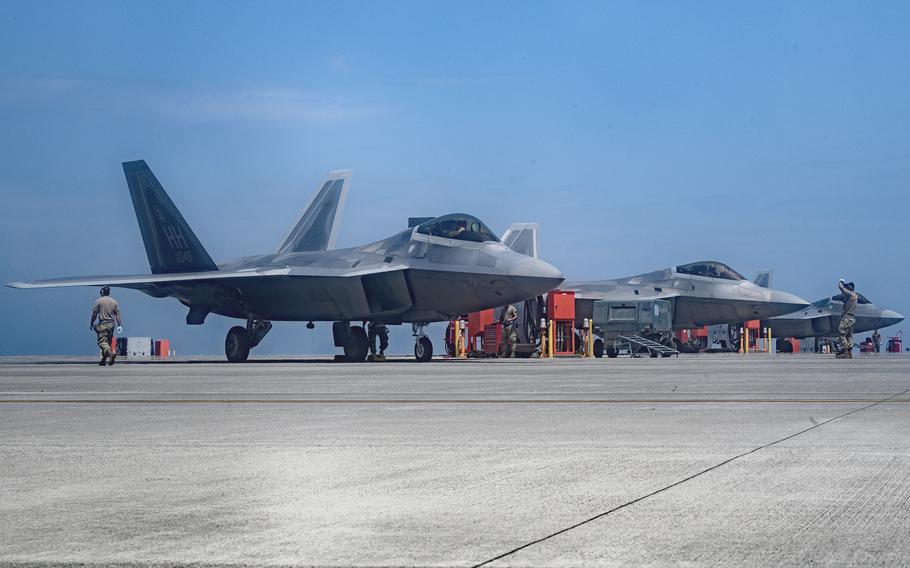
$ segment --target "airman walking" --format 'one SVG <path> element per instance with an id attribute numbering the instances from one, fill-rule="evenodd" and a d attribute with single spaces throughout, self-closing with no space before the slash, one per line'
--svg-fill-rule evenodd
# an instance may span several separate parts
<path id="1" fill-rule="evenodd" d="M 119 304 L 115 299 L 110 296 L 110 288 L 106 286 L 100 289 L 100 297 L 94 303 L 91 316 L 90 327 L 97 335 L 97 344 L 101 352 L 100 366 L 114 365 L 117 353 L 112 350 L 111 345 L 116 323 L 116 332 L 121 333 L 121 318 Z"/>

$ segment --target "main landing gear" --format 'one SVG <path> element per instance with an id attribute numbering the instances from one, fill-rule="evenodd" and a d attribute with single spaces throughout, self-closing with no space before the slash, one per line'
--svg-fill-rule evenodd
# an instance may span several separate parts
<path id="1" fill-rule="evenodd" d="M 353 326 L 347 321 L 333 322 L 333 337 L 335 346 L 343 348 L 344 360 L 348 362 L 361 362 L 366 359 L 368 352 L 368 341 L 366 333 L 363 326 Z"/>
<path id="2" fill-rule="evenodd" d="M 239 326 L 235 326 L 230 329 L 225 340 L 225 351 L 228 361 L 232 363 L 245 362 L 248 358 L 250 349 L 258 345 L 265 336 L 272 329 L 272 323 L 268 320 L 248 319 L 246 327 Z"/>
<path id="3" fill-rule="evenodd" d="M 345 358 L 348 362 L 361 362 L 365 360 L 367 356 L 369 348 L 367 335 L 363 327 L 359 326 L 351 326 L 349 330 L 343 346 Z"/>
<path id="4" fill-rule="evenodd" d="M 361 362 L 366 360 L 369 350 L 368 335 L 363 326 L 352 325 L 348 322 L 334 322 L 333 327 L 333 334 L 335 345 L 343 348 L 345 362 Z M 419 324 L 415 323 L 411 325 L 415 341 L 414 352 L 417 362 L 431 361 L 433 353 L 433 346 L 431 340 L 425 333 L 424 329 L 427 324 L 423 323 Z"/>

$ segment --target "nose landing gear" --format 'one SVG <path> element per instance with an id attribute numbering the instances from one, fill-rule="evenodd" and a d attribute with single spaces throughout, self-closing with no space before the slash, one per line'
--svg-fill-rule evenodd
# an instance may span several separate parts
<path id="1" fill-rule="evenodd" d="M 425 333 L 424 329 L 427 324 L 419 323 L 421 324 L 415 323 L 412 326 L 412 330 L 415 341 L 414 351 L 415 357 L 418 362 L 426 362 L 432 360 L 433 350 L 432 342 L 430 339 Z"/>

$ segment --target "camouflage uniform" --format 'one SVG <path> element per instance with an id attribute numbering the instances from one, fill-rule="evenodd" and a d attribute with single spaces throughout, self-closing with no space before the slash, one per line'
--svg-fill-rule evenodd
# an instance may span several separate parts
<path id="1" fill-rule="evenodd" d="M 111 346 L 115 325 L 120 325 L 120 311 L 118 302 L 113 298 L 109 296 L 109 287 L 103 287 L 101 293 L 101 297 L 96 300 L 92 309 L 91 321 L 92 327 L 97 335 L 97 343 L 101 353 L 101 360 L 99 364 L 103 366 L 108 359 L 113 366 L 116 355 L 112 350 Z M 95 323 L 96 317 L 99 322 Z"/>
<path id="2" fill-rule="evenodd" d="M 502 312 L 500 316 L 500 322 L 503 327 L 503 331 L 502 344 L 500 350 L 500 355 L 504 357 L 514 357 L 518 338 L 515 323 L 518 317 L 517 309 L 513 305 L 508 305 Z"/>
<path id="3" fill-rule="evenodd" d="M 389 333 L 388 328 L 385 324 L 369 322 L 368 331 L 368 342 L 371 355 L 376 355 L 376 339 L 379 338 L 379 354 L 384 357 L 384 352 L 389 345 Z"/>
<path id="4" fill-rule="evenodd" d="M 842 316 L 838 328 L 840 337 L 839 341 L 841 353 L 845 358 L 852 358 L 852 351 L 854 346 L 853 337 L 853 328 L 855 324 L 855 313 L 858 300 L 858 296 L 854 291 L 847 287 L 843 283 L 839 283 L 839 287 L 843 295 L 843 307 Z"/>
<path id="5" fill-rule="evenodd" d="M 95 329 L 97 336 L 97 343 L 102 353 L 102 359 L 108 359 L 112 354 L 111 343 L 115 326 L 114 322 L 108 321 L 98 323 L 95 327 Z"/>

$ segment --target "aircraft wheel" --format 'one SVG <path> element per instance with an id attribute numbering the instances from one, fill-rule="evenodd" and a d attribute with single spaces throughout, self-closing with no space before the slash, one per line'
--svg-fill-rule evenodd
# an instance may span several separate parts
<path id="1" fill-rule="evenodd" d="M 414 350 L 415 357 L 418 362 L 426 362 L 431 360 L 433 353 L 433 346 L 431 340 L 425 336 L 420 336 L 415 343 Z"/>
<path id="2" fill-rule="evenodd" d="M 604 356 L 605 348 L 603 339 L 599 338 L 595 338 L 593 345 L 593 354 L 595 358 L 601 358 Z"/>
<path id="3" fill-rule="evenodd" d="M 344 349 L 345 359 L 349 362 L 361 362 L 366 359 L 368 352 L 368 343 L 366 333 L 362 327 L 358 326 L 351 326 L 345 342 Z"/>
<path id="4" fill-rule="evenodd" d="M 656 351 L 653 351 L 649 350 L 649 356 L 652 358 L 656 358 L 660 356 L 660 353 Z"/>
<path id="5" fill-rule="evenodd" d="M 618 350 L 614 347 L 607 347 L 605 351 L 606 354 L 608 358 L 614 358 L 618 357 Z"/>
<path id="6" fill-rule="evenodd" d="M 248 359 L 250 348 L 250 338 L 245 327 L 237 326 L 233 326 L 229 331 L 226 337 L 225 344 L 225 351 L 228 361 L 232 363 L 244 362 Z"/>
<path id="7" fill-rule="evenodd" d="M 455 356 L 455 346 L 453 342 L 449 341 L 446 339 L 444 343 L 445 345 L 445 349 L 448 356 L 453 357 Z"/>
<path id="8" fill-rule="evenodd" d="M 791 343 L 783 338 L 777 338 L 777 351 L 780 353 L 793 353 L 793 348 Z"/>

